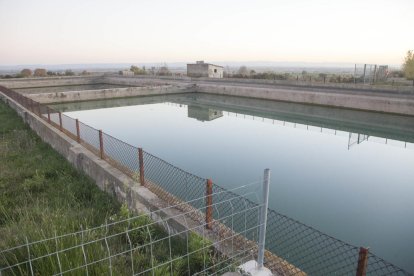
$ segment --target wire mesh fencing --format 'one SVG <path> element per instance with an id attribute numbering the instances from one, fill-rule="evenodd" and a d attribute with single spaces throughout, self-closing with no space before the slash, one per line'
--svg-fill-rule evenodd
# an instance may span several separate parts
<path id="1" fill-rule="evenodd" d="M 62 123 L 62 127 L 72 138 L 77 136 L 76 120 L 64 114 L 61 114 Z"/>
<path id="2" fill-rule="evenodd" d="M 126 143 L 116 138 L 46 106 L 38 103 L 14 91 L 0 86 L 3 93 L 37 115 L 43 120 L 50 124 L 80 143 L 97 156 L 105 160 L 118 169 L 133 178 L 142 185 L 146 187 L 170 205 L 179 209 L 193 220 L 198 222 L 205 231 L 212 231 L 216 237 L 231 237 L 225 240 L 232 240 L 227 246 L 233 248 L 242 246 L 252 248 L 257 245 L 260 206 L 257 193 L 226 190 L 213 182 L 185 171 L 141 149 Z M 267 221 L 265 263 L 272 271 L 281 275 L 342 275 L 355 274 L 360 267 L 360 248 L 337 239 L 279 213 L 274 210 L 269 210 Z M 367 275 L 413 275 L 369 252 L 365 257 L 365 271 Z M 27 246 L 15 256 L 25 256 L 30 259 L 35 248 Z M 111 259 L 108 254 L 101 258 L 109 263 Z M 54 263 L 57 268 L 65 270 L 64 266 L 58 264 Z M 87 259 L 86 263 L 93 265 L 95 261 Z M 107 248 L 106 244 L 101 244 L 100 248 Z M 129 232 L 125 231 L 123 235 L 124 239 Z M 256 255 L 255 251 L 250 250 L 251 255 Z M 121 251 L 131 253 L 131 249 Z M 84 250 L 81 245 L 78 250 Z M 168 266 L 171 270 L 171 261 Z M 83 252 L 81 258 L 85 259 Z M 135 269 L 133 264 L 131 270 Z"/>
<path id="3" fill-rule="evenodd" d="M 128 175 L 132 177 L 139 171 L 139 152 L 137 148 L 122 141 L 110 135 L 103 133 L 102 136 L 104 148 L 104 154 L 107 161 Z"/>
<path id="4" fill-rule="evenodd" d="M 235 240 L 239 240 L 245 232 L 258 231 L 261 225 L 257 224 L 246 226 L 238 231 L 227 231 L 226 235 L 212 235 L 212 231 L 207 229 L 207 224 L 206 220 L 196 221 L 191 219 L 191 213 L 203 213 L 206 206 L 199 209 L 195 208 L 187 212 L 172 212 L 185 202 L 151 212 L 145 215 L 132 216 L 128 213 L 115 218 L 100 226 L 87 229 L 82 228 L 77 232 L 58 235 L 35 241 L 30 241 L 26 239 L 25 243 L 0 251 L 0 275 L 55 275 L 72 274 L 99 275 L 103 274 L 114 275 L 220 275 L 227 271 L 233 271 L 241 264 L 255 257 L 257 250 L 257 242 L 244 242 L 241 247 Z M 261 205 L 235 210 L 216 221 L 235 219 L 247 212 L 256 211 L 249 208 L 259 209 Z M 245 195 L 244 188 L 258 184 L 254 183 L 234 189 L 238 191 L 234 198 L 229 198 L 211 205 L 215 207 L 227 201 L 237 200 Z M 205 202 L 209 194 L 191 201 L 198 201 Z M 219 191 L 211 196 L 218 195 L 224 191 Z"/>
<path id="5" fill-rule="evenodd" d="M 143 154 L 145 179 L 156 189 L 159 188 L 176 197 L 176 200 L 172 200 L 167 197 L 162 198 L 171 204 L 175 204 L 177 200 L 191 202 L 190 205 L 196 208 L 202 207 L 203 203 L 199 201 L 190 201 L 192 200 L 204 196 L 206 192 L 205 186 L 207 180 L 197 176 L 180 169 L 161 159 L 151 154 L 144 151 Z"/>

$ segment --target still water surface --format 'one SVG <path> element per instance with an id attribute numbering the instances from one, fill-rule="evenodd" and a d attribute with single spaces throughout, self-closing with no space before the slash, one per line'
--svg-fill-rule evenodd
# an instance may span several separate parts
<path id="1" fill-rule="evenodd" d="M 153 98 L 146 102 L 138 99 L 136 103 L 130 99 L 123 102 L 109 101 L 97 103 L 87 103 L 82 107 L 79 103 L 59 106 L 60 110 L 72 110 L 64 113 L 133 145 L 141 146 L 147 151 L 183 169 L 202 177 L 211 178 L 219 185 L 230 188 L 260 179 L 264 168 L 270 168 L 272 172 L 269 204 L 271 208 L 335 237 L 358 246 L 369 246 L 372 252 L 397 265 L 414 273 L 414 137 L 414 118 L 330 109 L 313 110 L 311 116 L 303 112 L 298 116 L 298 108 L 305 111 L 310 107 L 297 105 L 287 108 L 280 102 L 278 109 L 286 108 L 282 116 L 266 104 L 258 101 L 244 102 L 242 109 L 239 100 L 225 97 L 214 99 L 208 97 L 202 100 L 185 96 L 181 98 Z M 336 120 L 325 114 L 340 114 Z M 231 107 L 231 102 L 238 102 L 238 108 Z M 387 122 L 388 126 L 381 126 L 381 122 Z"/>

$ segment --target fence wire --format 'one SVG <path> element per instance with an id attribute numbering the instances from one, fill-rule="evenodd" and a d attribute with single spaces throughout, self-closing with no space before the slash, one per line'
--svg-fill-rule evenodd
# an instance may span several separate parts
<path id="1" fill-rule="evenodd" d="M 120 275 L 210 275 L 233 271 L 237 266 L 254 257 L 257 247 L 256 243 L 244 243 L 243 247 L 238 246 L 228 247 L 230 243 L 248 231 L 258 231 L 260 224 L 253 225 L 249 228 L 244 228 L 236 232 L 229 232 L 225 235 L 210 237 L 206 228 L 206 222 L 196 223 L 191 223 L 188 217 L 191 212 L 203 212 L 204 207 L 199 210 L 194 208 L 189 212 L 179 213 L 169 211 L 180 206 L 174 205 L 147 214 L 116 220 L 97 227 L 76 232 L 52 237 L 39 241 L 27 242 L 12 248 L 0 251 L 0 273 L 6 275 L 20 274 L 27 275 L 51 275 L 76 274 L 95 275 L 99 274 Z M 237 210 L 225 217 L 217 219 L 217 223 L 250 210 Z M 205 196 L 192 201 L 205 201 Z M 252 208 L 260 208 L 261 204 Z M 222 203 L 217 201 L 214 206 Z M 176 227 L 181 223 L 183 227 Z M 238 197 L 244 197 L 243 193 Z"/>
<path id="2" fill-rule="evenodd" d="M 79 121 L 79 134 L 80 142 L 95 154 L 102 157 L 117 168 L 136 179 L 143 173 L 144 185 L 168 203 L 170 207 L 174 206 L 201 225 L 197 232 L 204 233 L 206 227 L 210 225 L 217 237 L 225 239 L 226 246 L 233 249 L 242 246 L 241 254 L 235 253 L 228 258 L 235 261 L 219 267 L 234 268 L 234 263 L 246 260 L 255 254 L 253 249 L 257 242 L 257 234 L 259 205 L 251 199 L 257 197 L 257 193 L 245 190 L 233 191 L 224 189 L 216 184 L 212 184 L 210 195 L 212 200 L 212 224 L 206 224 L 208 200 L 206 196 L 208 189 L 207 180 L 187 172 L 143 150 L 141 163 L 137 148 L 102 132 L 102 140 L 98 130 Z M 273 210 L 268 210 L 265 265 L 280 275 L 346 275 L 355 274 L 358 262 L 358 247 L 349 244 L 334 238 L 297 221 L 280 214 Z M 40 258 L 35 257 L 36 248 L 42 246 L 51 252 L 46 258 L 57 272 L 74 272 L 70 266 L 71 258 L 78 259 L 85 264 L 77 268 L 86 274 L 94 272 L 108 273 L 108 270 L 97 271 L 92 267 L 99 263 L 107 262 L 110 269 L 114 263 L 121 262 L 128 263 L 128 273 L 136 275 L 145 274 L 150 270 L 140 271 L 137 266 L 143 256 L 133 253 L 139 251 L 136 244 L 132 242 L 131 237 L 135 230 L 131 230 L 132 221 L 128 220 L 126 231 L 119 230 L 118 241 L 110 235 L 111 223 L 107 224 L 104 231 L 100 227 L 72 234 L 51 238 L 42 242 L 33 242 L 7 250 L 2 251 L 1 271 L 12 266 L 13 273 L 32 272 L 34 262 L 39 262 L 39 268 L 44 264 Z M 77 138 L 76 120 L 38 103 L 12 90 L 0 86 L 0 91 L 74 139 Z M 413 275 L 370 252 L 368 258 L 367 275 Z M 156 261 L 152 258 L 145 260 L 153 268 L 171 270 L 175 261 L 182 262 L 188 261 L 188 254 L 180 258 Z M 145 250 L 154 253 L 158 240 L 148 236 Z M 214 266 L 201 269 L 196 273 L 211 274 Z M 107 250 L 112 243 L 121 245 L 112 253 Z M 63 243 L 73 251 L 59 247 Z M 104 239 L 97 238 L 103 232 Z M 90 253 L 99 250 L 105 250 L 95 254 Z M 21 264 L 17 265 L 20 260 L 26 260 Z M 168 226 L 168 222 L 161 223 Z"/>
<path id="3" fill-rule="evenodd" d="M 77 136 L 76 121 L 76 120 L 64 114 L 61 114 L 62 122 L 62 128 L 69 134 L 71 134 L 71 137 L 75 137 Z"/>
<path id="4" fill-rule="evenodd" d="M 139 172 L 139 168 L 138 149 L 110 135 L 103 133 L 104 154 L 109 163 L 116 167 L 128 175 L 132 177 Z"/>
<path id="5" fill-rule="evenodd" d="M 99 151 L 100 146 L 99 139 L 99 131 L 96 129 L 92 127 L 81 122 L 79 122 L 80 138 L 82 142 L 82 143 L 86 144 L 87 147 L 93 149 L 94 152 Z"/>
<path id="6" fill-rule="evenodd" d="M 199 209 L 205 203 L 198 201 L 192 201 L 194 199 L 203 197 L 206 191 L 205 186 L 207 180 L 180 169 L 161 159 L 151 154 L 144 151 L 143 154 L 145 173 L 145 179 L 147 179 L 157 186 L 178 198 L 179 200 L 190 201 L 192 206 Z M 174 202 L 167 202 L 174 204 Z"/>

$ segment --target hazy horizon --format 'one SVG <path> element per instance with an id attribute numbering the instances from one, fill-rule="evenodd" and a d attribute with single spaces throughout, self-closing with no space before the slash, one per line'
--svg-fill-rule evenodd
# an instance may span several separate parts
<path id="1" fill-rule="evenodd" d="M 336 62 L 313 62 L 291 61 L 247 61 L 249 60 L 241 61 L 216 61 L 204 60 L 205 62 L 214 64 L 218 64 L 224 66 L 241 66 L 243 65 L 263 67 L 273 67 L 277 66 L 284 67 L 292 67 L 296 66 L 303 67 L 352 67 L 356 64 L 360 65 L 364 63 Z M 195 63 L 196 59 L 192 61 L 185 62 L 183 61 L 161 62 L 142 62 L 138 61 L 132 62 L 128 62 L 98 63 L 56 63 L 44 64 L 40 63 L 34 64 L 5 64 L 0 65 L 0 68 L 8 68 L 38 66 L 54 67 L 59 66 L 79 66 L 83 67 L 88 66 L 97 66 L 104 67 L 108 66 L 127 65 L 155 65 L 160 66 L 165 64 L 175 66 L 184 66 L 188 63 Z M 397 67 L 401 66 L 401 64 L 386 64 L 392 67 Z M 202 60 L 201 58 L 196 60 Z"/>
<path id="2" fill-rule="evenodd" d="M 239 0 L 198 2 L 189 0 L 168 1 L 164 0 L 153 1 L 145 0 L 141 1 L 123 0 L 119 1 L 91 0 L 58 1 L 46 0 L 40 1 L 0 0 L 0 31 L 3 41 L 0 45 L 0 66 L 32 65 L 87 64 L 186 63 L 201 59 L 215 63 L 238 62 L 343 64 L 364 63 L 398 65 L 402 63 L 406 52 L 414 47 L 414 38 L 412 34 L 414 1 L 407 0 L 387 1 L 383 0 L 349 1 L 261 0 L 255 1 Z"/>

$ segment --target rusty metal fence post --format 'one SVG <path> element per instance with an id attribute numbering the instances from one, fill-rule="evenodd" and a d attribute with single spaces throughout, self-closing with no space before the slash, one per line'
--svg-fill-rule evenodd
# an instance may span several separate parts
<path id="1" fill-rule="evenodd" d="M 99 135 L 100 151 L 100 158 L 103 159 L 104 159 L 104 152 L 103 137 L 102 130 L 99 130 Z"/>
<path id="2" fill-rule="evenodd" d="M 141 185 L 144 186 L 145 186 L 144 168 L 143 153 L 143 152 L 142 148 L 138 148 L 138 152 L 139 166 L 140 182 Z"/>
<path id="3" fill-rule="evenodd" d="M 207 179 L 206 186 L 206 228 L 211 230 L 212 228 L 213 213 L 212 206 L 213 202 L 212 197 L 213 188 L 212 181 L 211 179 Z"/>
<path id="4" fill-rule="evenodd" d="M 78 143 L 81 143 L 80 136 L 80 135 L 79 120 L 77 119 L 74 121 L 76 122 L 76 126 L 77 140 Z"/>
<path id="5" fill-rule="evenodd" d="M 366 274 L 367 265 L 368 261 L 368 256 L 369 250 L 368 248 L 360 247 L 358 262 L 356 274 L 356 276 L 365 276 Z"/>
<path id="6" fill-rule="evenodd" d="M 59 127 L 60 131 L 63 131 L 62 124 L 62 118 L 60 110 L 58 113 L 59 117 Z"/>

